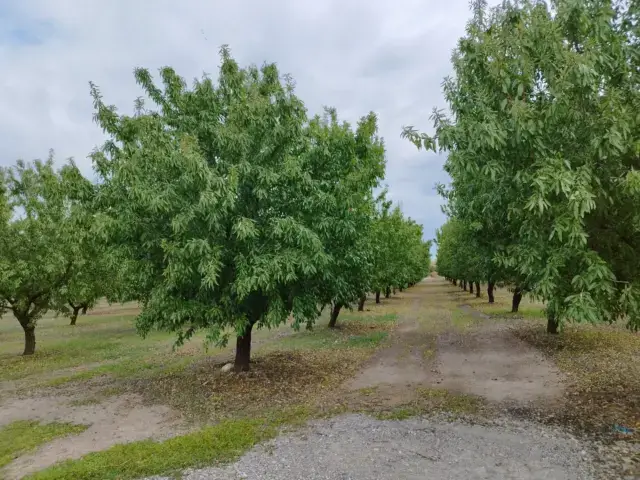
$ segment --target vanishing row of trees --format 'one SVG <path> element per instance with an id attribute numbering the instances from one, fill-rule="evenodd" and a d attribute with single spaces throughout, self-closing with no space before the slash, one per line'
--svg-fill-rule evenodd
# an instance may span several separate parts
<path id="1" fill-rule="evenodd" d="M 52 159 L 0 170 L 0 312 L 11 312 L 25 329 L 25 355 L 35 352 L 35 324 L 47 310 L 69 315 L 72 323 L 101 297 L 117 302 L 138 301 L 142 307 L 136 326 L 143 335 L 156 328 L 176 332 L 178 345 L 203 328 L 212 344 L 224 345 L 233 334 L 236 338 L 236 371 L 249 369 L 252 329 L 277 326 L 293 316 L 293 327 L 312 326 L 325 306 L 331 308 L 329 327 L 335 327 L 341 308 L 364 307 L 367 293 L 384 294 L 410 286 L 429 274 L 429 242 L 422 241 L 422 227 L 403 215 L 382 193 L 375 195 L 385 174 L 385 151 L 374 113 L 363 117 L 355 127 L 338 120 L 336 111 L 328 108 L 322 116 L 308 118 L 303 102 L 295 95 L 292 80 L 280 76 L 274 64 L 241 69 L 224 47 L 218 81 L 205 77 L 190 88 L 170 67 L 161 70 L 162 86 L 155 85 L 148 70 L 136 69 L 135 78 L 156 108 L 150 110 L 138 99 L 133 116 L 121 115 L 103 101 L 97 86 L 91 85 L 96 120 L 109 138 L 92 156 L 97 183 L 83 177 L 73 161 L 56 171 Z"/>
<path id="2" fill-rule="evenodd" d="M 511 1 L 489 10 L 483 0 L 474 1 L 474 17 L 453 56 L 454 75 L 443 84 L 451 115 L 434 112 L 435 136 L 422 135 L 409 126 L 404 133 L 419 147 L 449 152 L 445 168 L 453 180 L 448 187 L 440 186 L 450 221 L 439 231 L 438 271 L 447 277 L 468 282 L 486 282 L 490 290 L 498 281 L 512 286 L 517 296 L 525 292 L 545 302 L 549 333 L 556 333 L 563 321 L 609 322 L 626 317 L 629 328 L 640 328 L 640 115 L 640 3 L 620 0 L 597 0 Z"/>

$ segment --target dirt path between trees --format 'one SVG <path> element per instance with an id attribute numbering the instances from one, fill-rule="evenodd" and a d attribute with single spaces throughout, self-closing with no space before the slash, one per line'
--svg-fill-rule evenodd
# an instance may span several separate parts
<path id="1" fill-rule="evenodd" d="M 528 408 L 534 406 L 561 406 L 563 379 L 558 369 L 538 352 L 514 337 L 507 327 L 470 308 L 458 305 L 449 286 L 441 280 L 430 278 L 400 295 L 399 323 L 387 346 L 379 351 L 337 394 L 335 402 L 344 403 L 348 410 L 378 412 L 380 421 L 368 416 L 350 414 L 313 422 L 301 431 L 277 438 L 267 444 L 255 448 L 232 465 L 188 471 L 184 478 L 191 480 L 241 479 L 268 480 L 320 479 L 327 480 L 422 479 L 441 480 L 450 479 L 587 480 L 593 478 L 588 447 L 560 429 L 509 416 L 506 408 Z M 493 415 L 471 421 L 467 413 L 488 413 Z M 418 411 L 427 415 L 406 419 Z"/>

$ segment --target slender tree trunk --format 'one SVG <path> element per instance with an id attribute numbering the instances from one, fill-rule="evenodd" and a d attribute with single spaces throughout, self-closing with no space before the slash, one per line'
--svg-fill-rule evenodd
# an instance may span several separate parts
<path id="1" fill-rule="evenodd" d="M 253 323 L 248 323 L 242 335 L 237 337 L 236 344 L 236 354 L 234 364 L 234 369 L 236 372 L 249 371 L 250 367 L 251 349 L 251 336 Z"/>
<path id="2" fill-rule="evenodd" d="M 385 298 L 389 298 L 391 293 L 391 289 L 388 285 L 386 288 L 385 294 Z"/>
<path id="3" fill-rule="evenodd" d="M 364 305 L 366 301 L 366 295 L 361 295 L 359 299 L 358 307 L 358 311 L 364 311 Z"/>
<path id="4" fill-rule="evenodd" d="M 399 289 L 400 292 L 403 292 L 404 288 L 405 287 L 400 286 Z"/>
<path id="5" fill-rule="evenodd" d="M 380 297 L 381 293 L 380 290 L 376 290 L 375 295 L 375 303 L 378 304 L 380 303 Z"/>
<path id="6" fill-rule="evenodd" d="M 494 282 L 490 281 L 488 282 L 487 291 L 489 301 L 490 305 L 492 302 L 493 304 L 495 300 L 494 297 Z"/>
<path id="7" fill-rule="evenodd" d="M 548 319 L 547 328 L 547 333 L 550 334 L 558 334 L 558 329 L 559 323 L 554 313 L 550 311 L 547 315 L 547 321 Z"/>
<path id="8" fill-rule="evenodd" d="M 70 317 L 70 324 L 71 326 L 75 326 L 79 312 L 81 309 L 81 307 L 79 306 L 74 306 L 72 315 Z"/>
<path id="9" fill-rule="evenodd" d="M 457 286 L 457 280 L 455 279 L 453 279 L 453 285 L 456 286 Z"/>
<path id="10" fill-rule="evenodd" d="M 466 281 L 462 280 L 460 282 L 461 289 L 466 291 Z"/>
<path id="11" fill-rule="evenodd" d="M 329 325 L 328 323 L 329 328 L 335 328 L 340 311 L 343 305 L 339 303 L 335 303 L 332 308 L 330 318 Z"/>
<path id="12" fill-rule="evenodd" d="M 35 326 L 24 326 L 23 323 L 23 327 L 25 338 L 25 344 L 24 348 L 23 355 L 27 356 L 28 355 L 33 355 L 35 352 L 36 345 L 35 330 Z"/>
<path id="13" fill-rule="evenodd" d="M 396 287 L 393 287 L 392 291 L 394 296 L 396 293 Z"/>
<path id="14" fill-rule="evenodd" d="M 522 293 L 519 287 L 516 287 L 513 294 L 512 301 L 512 308 L 511 312 L 516 314 L 519 310 L 519 306 L 522 298 Z"/>
<path id="15" fill-rule="evenodd" d="M 473 281 L 469 281 L 469 293 L 473 294 Z"/>
<path id="16" fill-rule="evenodd" d="M 476 296 L 478 299 L 481 295 L 480 288 L 480 284 L 479 282 L 475 282 L 476 292 Z"/>

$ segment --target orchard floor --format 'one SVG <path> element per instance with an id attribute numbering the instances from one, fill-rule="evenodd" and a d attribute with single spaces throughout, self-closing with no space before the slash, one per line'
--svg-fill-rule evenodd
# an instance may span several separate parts
<path id="1" fill-rule="evenodd" d="M 435 277 L 427 280 L 376 305 L 369 300 L 365 312 L 345 313 L 336 332 L 324 328 L 324 317 L 312 332 L 294 332 L 288 326 L 255 334 L 253 370 L 246 374 L 220 374 L 219 367 L 233 355 L 231 349 L 202 351 L 202 338 L 172 352 L 170 336 L 158 333 L 143 341 L 134 335 L 130 305 L 111 311 L 105 305 L 79 320 L 74 329 L 59 319 L 45 319 L 39 327 L 41 352 L 32 359 L 21 359 L 6 350 L 19 347 L 19 330 L 0 329 L 0 462 L 5 478 L 76 479 L 133 479 L 183 471 L 187 479 L 488 479 L 541 479 L 640 478 L 638 431 L 640 424 L 640 337 L 619 327 L 569 327 L 556 338 L 544 334 L 541 305 L 524 300 L 518 317 L 508 313 L 509 292 L 500 288 L 494 306 Z M 15 437 L 16 428 L 35 433 L 44 425 L 58 425 L 59 434 L 36 435 L 21 449 L 3 444 L 3 427 Z"/>

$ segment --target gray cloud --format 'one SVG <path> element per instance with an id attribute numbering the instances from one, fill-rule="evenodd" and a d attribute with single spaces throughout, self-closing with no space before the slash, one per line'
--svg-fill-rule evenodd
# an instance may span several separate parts
<path id="1" fill-rule="evenodd" d="M 10 164 L 17 158 L 29 159 L 46 157 L 49 148 L 55 148 L 58 161 L 73 156 L 87 175 L 92 171 L 86 155 L 103 140 L 102 133 L 92 122 L 92 106 L 88 91 L 88 80 L 98 83 L 107 102 L 117 105 L 120 111 L 130 112 L 135 98 L 140 94 L 132 75 L 133 68 L 140 65 L 154 70 L 168 64 L 189 80 L 204 73 L 217 73 L 219 45 L 228 44 L 239 63 L 277 62 L 282 73 L 290 73 L 297 82 L 297 92 L 314 114 L 325 105 L 336 107 L 341 117 L 352 122 L 372 109 L 379 115 L 381 132 L 388 148 L 388 182 L 392 198 L 402 203 L 404 211 L 425 226 L 425 237 L 430 239 L 443 220 L 433 183 L 448 180 L 440 168 L 444 158 L 418 151 L 400 135 L 403 124 L 430 130 L 429 114 L 434 106 L 445 107 L 440 86 L 443 78 L 450 73 L 450 55 L 469 18 L 468 0 L 397 0 L 303 2 L 291 0 L 217 2 L 157 0 L 153 3 L 140 0 L 85 1 L 65 0 L 24 0 L 0 8 L 0 27 L 9 34 L 0 35 L 0 64 L 3 74 L 0 96 L 0 164 Z"/>

